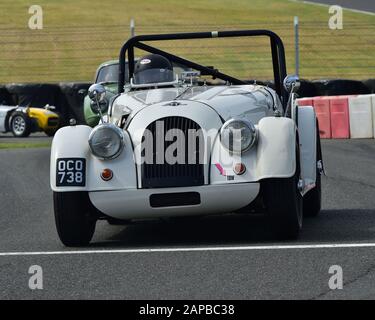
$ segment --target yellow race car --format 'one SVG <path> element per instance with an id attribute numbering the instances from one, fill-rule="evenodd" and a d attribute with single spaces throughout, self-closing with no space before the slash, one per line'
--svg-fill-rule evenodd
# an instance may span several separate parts
<path id="1" fill-rule="evenodd" d="M 47 105 L 43 108 L 24 107 L 14 106 L 0 106 L 0 131 L 5 132 L 11 131 L 15 137 L 26 137 L 33 132 L 43 131 L 49 136 L 53 136 L 59 127 L 60 122 L 60 118 L 58 114 L 52 111 L 55 107 Z"/>

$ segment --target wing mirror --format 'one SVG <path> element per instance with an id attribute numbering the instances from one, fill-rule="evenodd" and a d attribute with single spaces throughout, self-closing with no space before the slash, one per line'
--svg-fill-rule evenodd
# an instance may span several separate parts
<path id="1" fill-rule="evenodd" d="M 94 84 L 89 87 L 88 92 L 89 97 L 93 102 L 98 103 L 99 103 L 104 100 L 106 92 L 106 91 L 103 85 L 99 84 Z"/>
<path id="2" fill-rule="evenodd" d="M 89 87 L 88 92 L 88 94 L 89 98 L 93 101 L 92 106 L 96 106 L 95 111 L 99 114 L 102 121 L 104 123 L 102 112 L 101 103 L 105 102 L 105 99 L 106 91 L 103 85 L 99 84 L 94 84 Z"/>
<path id="3" fill-rule="evenodd" d="M 289 93 L 292 93 L 297 92 L 301 85 L 299 77 L 296 75 L 288 75 L 284 80 L 284 82 L 283 82 L 285 90 Z"/>

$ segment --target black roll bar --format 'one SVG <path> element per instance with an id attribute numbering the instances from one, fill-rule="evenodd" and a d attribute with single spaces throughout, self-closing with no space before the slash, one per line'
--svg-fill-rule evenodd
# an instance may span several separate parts
<path id="1" fill-rule="evenodd" d="M 147 42 L 169 40 L 199 39 L 212 38 L 239 37 L 266 36 L 270 38 L 271 52 L 272 56 L 275 90 L 280 97 L 285 109 L 288 98 L 288 93 L 283 86 L 283 81 L 287 74 L 286 70 L 285 51 L 283 43 L 280 37 L 272 31 L 266 30 L 240 30 L 236 31 L 217 31 L 209 32 L 187 33 L 166 34 L 144 35 L 134 36 L 124 43 L 121 49 L 119 57 L 119 70 L 118 93 L 124 92 L 125 78 L 125 70 L 126 52 L 128 56 L 129 79 L 132 78 L 134 71 L 134 48 L 138 48 L 151 53 L 163 55 L 171 61 L 182 64 L 199 71 L 205 75 L 210 75 L 215 78 L 219 78 L 234 84 L 245 84 L 245 82 L 220 72 L 219 71 L 193 62 L 174 55 L 143 43 L 141 42 Z"/>

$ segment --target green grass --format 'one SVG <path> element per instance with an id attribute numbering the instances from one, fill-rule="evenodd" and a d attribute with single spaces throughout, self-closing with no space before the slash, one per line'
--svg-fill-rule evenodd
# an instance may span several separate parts
<path id="1" fill-rule="evenodd" d="M 230 2 L 226 0 L 191 0 L 187 1 L 169 0 L 129 0 L 125 1 L 111 0 L 102 1 L 94 0 L 40 0 L 36 2 L 44 8 L 44 30 L 28 30 L 28 8 L 31 2 L 27 0 L 3 0 L 0 4 L 0 83 L 27 82 L 91 81 L 97 66 L 103 61 L 116 58 L 122 43 L 129 37 L 129 20 L 135 18 L 136 34 L 221 30 L 267 28 L 279 33 L 285 43 L 287 55 L 287 63 L 290 74 L 294 71 L 293 16 L 299 16 L 301 24 L 301 76 L 305 78 L 349 78 L 358 79 L 374 77 L 375 67 L 375 17 L 347 11 L 344 14 L 344 29 L 333 31 L 328 28 L 328 8 L 283 0 L 238 0 Z M 271 79 L 272 75 L 267 42 L 263 40 L 251 41 L 247 39 L 215 39 L 215 40 L 172 42 L 161 44 L 173 52 L 209 65 L 213 65 L 227 73 L 244 78 Z"/>
<path id="2" fill-rule="evenodd" d="M 51 146 L 51 142 L 24 142 L 16 143 L 18 142 L 12 143 L 0 143 L 0 150 L 3 149 L 7 149 L 26 148 L 42 148 L 49 147 Z"/>

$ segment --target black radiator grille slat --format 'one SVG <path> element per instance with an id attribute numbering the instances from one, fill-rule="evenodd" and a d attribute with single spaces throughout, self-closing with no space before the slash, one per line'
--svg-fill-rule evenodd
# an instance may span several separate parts
<path id="1" fill-rule="evenodd" d="M 150 124 L 146 129 L 149 130 L 153 137 L 152 146 L 152 163 L 143 163 L 141 167 L 142 181 L 142 188 L 149 188 L 174 187 L 193 186 L 204 185 L 204 172 L 203 163 L 199 162 L 203 153 L 203 139 L 196 138 L 195 147 L 195 156 L 195 163 L 189 163 L 189 145 L 192 141 L 189 142 L 188 134 L 189 130 L 196 130 L 197 133 L 200 129 L 199 125 L 190 119 L 182 117 L 167 117 L 158 120 Z M 179 147 L 178 150 L 184 150 L 184 163 L 169 164 L 165 161 L 161 164 L 157 163 L 156 147 L 157 143 L 156 140 L 166 138 L 157 131 L 157 122 L 164 125 L 164 135 L 170 130 L 177 129 L 183 132 L 185 139 L 178 140 Z M 168 146 L 176 141 L 164 141 L 163 159 Z"/>

